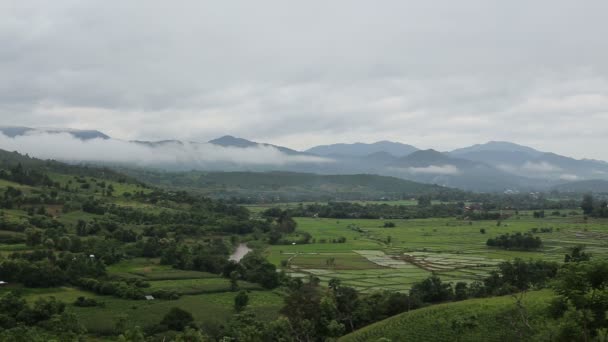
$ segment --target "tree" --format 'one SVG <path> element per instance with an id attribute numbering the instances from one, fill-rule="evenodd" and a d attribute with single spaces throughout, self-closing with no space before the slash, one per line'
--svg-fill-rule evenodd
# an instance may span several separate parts
<path id="1" fill-rule="evenodd" d="M 585 194 L 582 201 L 581 206 L 582 210 L 585 215 L 589 215 L 593 213 L 594 207 L 594 199 L 592 195 L 590 194 Z"/>
<path id="2" fill-rule="evenodd" d="M 348 325 L 350 331 L 355 331 L 354 321 L 354 314 L 357 307 L 359 303 L 358 292 L 353 288 L 344 286 L 340 286 L 333 292 L 336 304 L 336 308 L 338 313 L 338 319 Z"/>
<path id="3" fill-rule="evenodd" d="M 585 246 L 576 246 L 571 249 L 570 253 L 565 255 L 564 262 L 574 262 L 589 261 L 591 256 L 591 255 L 585 252 L 584 253 Z"/>
<path id="4" fill-rule="evenodd" d="M 424 195 L 419 197 L 418 196 L 417 203 L 419 207 L 428 207 L 432 205 L 431 197 L 426 195 Z"/>
<path id="5" fill-rule="evenodd" d="M 279 279 L 278 274 L 276 271 L 276 266 L 268 262 L 263 256 L 256 253 L 248 253 L 240 262 L 244 276 L 243 277 L 245 280 L 258 283 L 267 288 L 276 288 L 279 284 Z"/>
<path id="6" fill-rule="evenodd" d="M 242 290 L 235 296 L 234 301 L 234 305 L 235 311 L 240 312 L 244 310 L 248 304 L 249 300 L 249 297 L 246 291 Z"/>
<path id="7" fill-rule="evenodd" d="M 280 232 L 290 234 L 288 233 L 293 233 L 297 227 L 297 224 L 293 218 L 288 215 L 285 211 L 277 220 L 278 229 Z"/>
<path id="8" fill-rule="evenodd" d="M 140 327 L 138 326 L 137 326 L 132 329 L 128 329 L 122 334 L 118 336 L 118 341 L 121 342 L 145 342 L 145 337 Z"/>
<path id="9" fill-rule="evenodd" d="M 205 342 L 210 341 L 204 334 L 199 330 L 187 327 L 184 332 L 179 334 L 175 336 L 174 342 Z"/>
<path id="10" fill-rule="evenodd" d="M 165 315 L 160 324 L 168 327 L 168 329 L 178 331 L 182 331 L 194 321 L 193 317 L 191 313 L 180 308 L 174 307 Z"/>
<path id="11" fill-rule="evenodd" d="M 451 284 L 447 283 L 443 283 L 437 275 L 433 274 L 433 275 L 422 281 L 413 285 L 410 291 L 410 295 L 420 298 L 423 302 L 432 303 L 440 302 L 445 301 L 452 299 L 454 295 L 453 290 Z"/>
<path id="12" fill-rule="evenodd" d="M 235 271 L 230 272 L 229 276 L 230 280 L 230 283 L 231 291 L 237 291 L 239 288 L 238 284 L 238 280 L 240 277 L 240 276 L 239 272 L 235 270 Z"/>
<path id="13" fill-rule="evenodd" d="M 558 272 L 554 286 L 555 291 L 567 304 L 569 308 L 564 314 L 560 329 L 560 340 L 567 340 L 578 332 L 578 337 L 574 339 L 588 341 L 595 337 L 601 329 L 608 329 L 608 320 L 606 314 L 608 310 L 608 294 L 605 290 L 608 286 L 608 262 L 604 260 L 586 261 L 576 263 L 570 262 L 565 264 Z"/>

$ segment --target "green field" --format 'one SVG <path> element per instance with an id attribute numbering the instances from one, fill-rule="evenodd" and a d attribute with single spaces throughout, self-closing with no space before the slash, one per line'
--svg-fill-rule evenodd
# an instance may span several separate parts
<path id="1" fill-rule="evenodd" d="M 69 304 L 68 309 L 78 315 L 80 321 L 87 329 L 89 333 L 102 335 L 115 333 L 114 328 L 119 318 L 124 317 L 129 327 L 139 326 L 143 328 L 158 324 L 160 319 L 173 307 L 179 307 L 192 313 L 197 323 L 211 331 L 231 317 L 235 313 L 233 307 L 235 292 L 224 292 L 181 296 L 179 300 L 150 300 L 152 301 L 122 299 L 109 296 L 100 296 L 90 292 L 68 287 L 59 288 L 31 289 L 20 289 L 24 292 L 26 300 L 32 302 L 41 297 L 53 296 L 59 300 Z M 267 320 L 275 319 L 278 315 L 278 311 L 283 303 L 283 297 L 278 292 L 268 291 L 251 291 L 249 295 L 250 301 L 248 306 L 260 319 Z M 80 296 L 95 299 L 104 305 L 95 307 L 78 307 L 71 305 Z M 0 290 L 0 295 L 15 288 L 11 287 Z M 181 281 L 176 281 L 175 286 L 180 287 Z"/>
<path id="2" fill-rule="evenodd" d="M 455 282 L 461 281 L 470 282 L 483 278 L 501 262 L 518 257 L 526 259 L 535 258 L 560 262 L 571 247 L 582 244 L 595 256 L 608 256 L 608 226 L 605 219 L 590 219 L 586 222 L 581 215 L 563 216 L 550 216 L 540 219 L 535 218 L 527 211 L 503 221 L 498 226 L 496 221 L 466 221 L 453 218 L 441 218 L 402 220 L 390 220 L 395 224 L 395 228 L 383 228 L 385 220 L 352 219 L 344 220 L 316 218 L 297 218 L 298 229 L 312 234 L 312 244 L 270 246 L 266 251 L 270 261 L 278 265 L 289 263 L 284 269 L 294 277 L 305 277 L 315 275 L 325 282 L 333 278 L 341 279 L 344 284 L 352 286 L 363 292 L 385 289 L 406 292 L 414 282 L 421 281 L 434 272 L 444 280 Z M 505 250 L 486 246 L 487 239 L 504 233 L 527 232 L 535 229 L 552 228 L 552 232 L 535 234 L 543 240 L 543 247 L 536 251 Z M 347 238 L 345 243 L 332 243 L 340 237 Z"/>

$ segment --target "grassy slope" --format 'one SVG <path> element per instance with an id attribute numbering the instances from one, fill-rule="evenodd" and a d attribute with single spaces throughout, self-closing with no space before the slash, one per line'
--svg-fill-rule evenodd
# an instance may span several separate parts
<path id="1" fill-rule="evenodd" d="M 481 299 L 476 299 L 459 302 L 436 305 L 395 316 L 363 328 L 339 339 L 340 342 L 353 342 L 376 341 L 385 338 L 394 342 L 398 341 L 402 342 L 411 341 L 421 342 L 426 341 L 516 341 L 520 339 L 516 332 L 522 325 L 512 310 L 516 308 L 514 298 L 510 296 Z M 553 295 L 549 290 L 527 293 L 524 298 L 524 304 L 529 316 L 529 322 L 534 330 L 542 329 L 544 310 Z M 463 321 L 474 322 L 475 326 L 468 328 L 463 328 L 454 323 Z"/>

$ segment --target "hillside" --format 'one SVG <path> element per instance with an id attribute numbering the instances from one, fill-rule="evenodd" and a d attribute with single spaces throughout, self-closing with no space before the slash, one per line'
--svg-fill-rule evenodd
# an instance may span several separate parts
<path id="1" fill-rule="evenodd" d="M 608 181 L 604 180 L 587 180 L 583 181 L 570 182 L 563 184 L 558 185 L 552 188 L 552 190 L 561 192 L 584 193 L 590 192 L 595 193 L 608 193 Z"/>
<path id="2" fill-rule="evenodd" d="M 53 161 L 45 161 L 10 152 L 0 151 L 0 279 L 4 284 L 0 289 L 0 301 L 17 295 L 24 301 L 11 305 L 13 318 L 19 312 L 29 312 L 26 304 L 50 296 L 64 303 L 57 306 L 58 312 L 73 313 L 72 326 L 51 330 L 49 323 L 50 314 L 27 319 L 18 317 L 20 330 L 22 323 L 45 338 L 22 337 L 24 341 L 60 340 L 65 341 L 80 340 L 73 337 L 86 332 L 88 337 L 104 335 L 104 340 L 116 340 L 116 335 L 136 326 L 146 329 L 157 327 L 162 318 L 174 307 L 181 307 L 191 312 L 194 322 L 201 327 L 214 327 L 230 319 L 233 313 L 231 305 L 236 295 L 235 286 L 251 292 L 249 300 L 251 311 L 264 320 L 275 319 L 282 302 L 281 295 L 267 289 L 276 288 L 277 274 L 274 266 L 252 253 L 244 258 L 254 258 L 251 263 L 267 269 L 266 278 L 250 278 L 253 273 L 239 275 L 237 284 L 220 275 L 238 241 L 254 229 L 268 230 L 267 223 L 250 220 L 248 209 L 181 192 L 172 192 L 146 185 L 127 176 L 106 169 L 64 164 Z M 11 320 L 8 325 L 0 325 L 0 341 L 13 341 L 6 334 L 21 334 L 25 332 L 9 330 L 18 324 Z M 115 331 L 116 316 L 125 316 L 125 327 Z M 155 301 L 146 301 L 146 296 L 152 296 Z"/>
<path id="3" fill-rule="evenodd" d="M 489 341 L 523 341 L 534 340 L 529 336 L 523 337 L 518 335 L 518 330 L 525 330 L 522 324 L 512 296 L 479 299 L 436 305 L 404 313 L 373 324 L 340 338 L 338 342 L 376 342 L 380 341 L 403 342 L 474 341 L 484 342 Z M 553 294 L 547 290 L 527 293 L 523 302 L 529 316 L 529 321 L 533 329 L 541 329 L 542 325 L 546 319 L 542 314 Z"/>
<path id="4" fill-rule="evenodd" d="M 195 171 L 179 173 L 173 173 L 155 172 L 143 170 L 126 170 L 125 172 L 142 181 L 161 186 L 180 189 L 190 189 L 215 198 L 229 198 L 234 197 L 265 201 L 307 201 L 326 200 L 399 199 L 416 197 L 423 194 L 453 196 L 463 195 L 462 191 L 435 185 L 419 183 L 392 177 L 365 174 L 345 175 L 321 175 L 309 173 L 281 172 L 203 172 Z"/>

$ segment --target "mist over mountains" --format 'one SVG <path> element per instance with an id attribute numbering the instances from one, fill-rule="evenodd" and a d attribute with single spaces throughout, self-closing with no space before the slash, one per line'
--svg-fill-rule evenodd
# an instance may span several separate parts
<path id="1" fill-rule="evenodd" d="M 375 174 L 475 191 L 516 191 L 581 189 L 590 184 L 595 185 L 608 181 L 608 163 L 596 160 L 576 159 L 508 142 L 493 141 L 444 152 L 432 150 L 421 150 L 413 146 L 397 142 L 383 141 L 369 144 L 365 143 L 323 145 L 300 151 L 286 147 L 252 141 L 227 135 L 207 142 L 197 142 L 174 140 L 152 141 L 127 141 L 116 139 L 96 130 L 50 129 L 22 127 L 0 127 L 0 149 L 27 153 L 35 157 L 61 160 L 76 163 L 100 163 L 108 165 L 147 167 L 161 170 L 176 171 L 202 170 L 213 171 L 284 171 L 326 174 Z"/>

